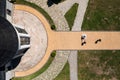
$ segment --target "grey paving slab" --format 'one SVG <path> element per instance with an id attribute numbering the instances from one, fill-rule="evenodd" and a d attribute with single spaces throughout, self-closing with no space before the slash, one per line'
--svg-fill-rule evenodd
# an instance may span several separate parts
<path id="1" fill-rule="evenodd" d="M 70 66 L 70 80 L 78 80 L 78 73 L 77 66 L 78 68 L 77 63 L 77 55 L 78 51 L 71 51 L 68 61 Z"/>

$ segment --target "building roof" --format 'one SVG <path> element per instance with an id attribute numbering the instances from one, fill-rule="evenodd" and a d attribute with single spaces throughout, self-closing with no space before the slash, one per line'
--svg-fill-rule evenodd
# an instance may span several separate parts
<path id="1" fill-rule="evenodd" d="M 13 58 L 16 53 L 18 49 L 18 37 L 16 32 L 14 28 L 11 23 L 8 22 L 5 18 L 1 17 L 0 18 L 0 67 L 2 67 L 6 64 Z"/>
<path id="2" fill-rule="evenodd" d="M 0 0 L 0 16 L 5 17 L 6 17 L 6 0 Z"/>
<path id="3" fill-rule="evenodd" d="M 0 71 L 0 80 L 6 80 L 5 75 L 5 71 Z"/>

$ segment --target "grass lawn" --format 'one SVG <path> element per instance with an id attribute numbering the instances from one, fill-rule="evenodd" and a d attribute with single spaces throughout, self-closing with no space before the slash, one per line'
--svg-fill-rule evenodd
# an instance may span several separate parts
<path id="1" fill-rule="evenodd" d="M 77 3 L 75 3 L 68 11 L 68 13 L 67 11 L 65 15 L 64 15 L 68 23 L 70 30 L 71 30 L 74 23 L 74 22 L 78 8 L 79 4 Z"/>
<path id="2" fill-rule="evenodd" d="M 53 80 L 70 80 L 70 76 L 69 67 L 69 63 L 67 62 L 60 74 Z"/>
<path id="3" fill-rule="evenodd" d="M 50 56 L 50 57 L 47 63 L 38 71 L 30 75 L 24 77 L 16 78 L 11 79 L 13 80 L 31 80 L 36 77 L 42 73 L 47 69 L 54 59 L 55 56 Z M 56 53 L 54 52 L 56 51 L 52 52 L 52 53 Z"/>
<path id="4" fill-rule="evenodd" d="M 111 51 L 107 51 L 103 50 L 105 51 L 79 51 L 78 58 L 78 74 L 79 80 L 120 80 L 120 51 L 113 50 Z M 82 26 L 82 30 L 89 30 L 89 31 L 93 30 L 101 31 L 99 30 L 106 31 L 120 31 L 120 0 L 90 0 L 89 3 L 85 16 L 84 21 Z M 112 44 L 111 45 L 112 47 Z"/>
<path id="5" fill-rule="evenodd" d="M 120 0 L 90 0 L 89 3 L 84 19 L 83 26 L 82 25 L 82 30 L 100 30 L 104 31 L 107 30 L 111 31 L 109 30 L 113 31 L 114 30 L 119 31 L 120 29 Z"/>
<path id="6" fill-rule="evenodd" d="M 78 67 L 79 71 L 78 69 L 78 74 L 79 80 L 120 80 L 120 51 L 79 51 L 78 57 L 79 55 L 78 60 L 79 62 Z"/>
<path id="7" fill-rule="evenodd" d="M 54 23 L 53 21 L 46 11 L 45 11 L 40 7 L 33 3 L 28 2 L 24 0 L 16 0 L 16 3 L 14 4 L 21 4 L 26 5 L 32 7 L 44 15 L 44 16 L 51 26 L 55 24 Z"/>

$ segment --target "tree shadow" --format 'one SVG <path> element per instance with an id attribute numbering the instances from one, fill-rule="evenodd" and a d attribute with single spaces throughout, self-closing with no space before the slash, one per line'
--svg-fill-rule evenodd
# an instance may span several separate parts
<path id="1" fill-rule="evenodd" d="M 54 3 L 50 0 L 48 0 L 47 3 L 48 7 L 51 7 Z"/>

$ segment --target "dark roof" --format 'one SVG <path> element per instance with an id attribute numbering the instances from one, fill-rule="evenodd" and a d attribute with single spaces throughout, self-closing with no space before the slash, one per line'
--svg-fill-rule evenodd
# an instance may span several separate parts
<path id="1" fill-rule="evenodd" d="M 18 49 L 18 37 L 16 32 L 14 28 L 11 23 L 8 22 L 5 18 L 1 17 L 0 18 L 0 67 L 4 66 L 4 65 L 10 61 L 14 56 L 16 53 Z"/>
<path id="2" fill-rule="evenodd" d="M 5 76 L 6 78 L 5 74 L 5 71 L 0 71 L 0 80 L 6 80 Z"/>
<path id="3" fill-rule="evenodd" d="M 5 17 L 6 17 L 6 0 L 0 0 L 0 16 Z"/>

